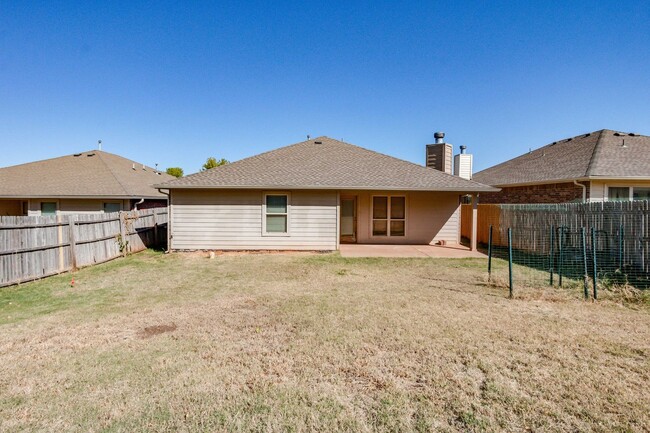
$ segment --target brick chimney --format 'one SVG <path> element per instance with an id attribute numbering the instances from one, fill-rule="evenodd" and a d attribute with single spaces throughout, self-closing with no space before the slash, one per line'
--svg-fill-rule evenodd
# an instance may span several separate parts
<path id="1" fill-rule="evenodd" d="M 426 166 L 452 175 L 452 167 L 453 147 L 450 143 L 445 143 L 444 139 L 445 135 L 444 132 L 434 132 L 435 143 L 426 145 Z"/>

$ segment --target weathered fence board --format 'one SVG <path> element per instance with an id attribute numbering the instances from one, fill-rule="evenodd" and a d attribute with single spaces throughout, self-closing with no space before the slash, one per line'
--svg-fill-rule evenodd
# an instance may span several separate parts
<path id="1" fill-rule="evenodd" d="M 126 253 L 137 252 L 166 241 L 167 219 L 167 208 L 156 208 L 137 211 L 96 214 L 66 215 L 30 217 L 20 216 L 0 216 L 0 287 L 41 278 L 78 268 L 108 261 Z"/>
<path id="2" fill-rule="evenodd" d="M 584 227 L 588 234 L 592 227 L 596 232 L 596 245 L 588 247 L 596 249 L 599 255 L 611 261 L 621 259 L 622 263 L 616 263 L 621 267 L 629 267 L 646 274 L 650 273 L 650 205 L 648 201 L 614 201 L 608 202 L 559 204 L 501 205 L 478 205 L 478 243 L 487 243 L 487 235 L 490 225 L 494 226 L 493 237 L 493 246 L 507 246 L 507 228 L 513 229 L 513 248 L 520 251 L 526 251 L 539 255 L 548 255 L 551 247 L 549 230 L 563 230 L 566 234 L 568 246 L 578 248 L 577 244 L 580 231 Z M 461 220 L 461 235 L 467 237 L 471 232 L 471 205 L 463 205 Z"/>

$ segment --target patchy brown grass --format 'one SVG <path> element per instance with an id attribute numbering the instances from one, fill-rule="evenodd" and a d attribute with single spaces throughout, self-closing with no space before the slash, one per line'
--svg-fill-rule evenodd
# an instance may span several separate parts
<path id="1" fill-rule="evenodd" d="M 70 276 L 63 276 L 0 291 L 0 431 L 260 431 L 362 431 L 647 431 L 650 427 L 650 312 L 645 305 L 630 308 L 615 298 L 596 303 L 581 301 L 579 291 L 523 288 L 509 301 L 506 289 L 486 284 L 483 260 L 381 259 L 343 259 L 336 255 L 223 255 L 211 260 L 197 254 L 163 255 L 148 252 L 75 273 L 75 286 L 70 288 Z"/>

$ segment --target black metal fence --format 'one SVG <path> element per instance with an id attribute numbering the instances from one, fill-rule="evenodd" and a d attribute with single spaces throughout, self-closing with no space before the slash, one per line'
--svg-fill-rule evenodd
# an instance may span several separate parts
<path id="1" fill-rule="evenodd" d="M 628 285 L 641 289 L 650 288 L 650 236 L 649 203 L 645 201 L 549 205 L 499 205 L 500 212 L 492 218 L 487 248 L 490 254 L 489 267 L 490 278 L 498 278 L 507 283 L 511 290 L 519 286 L 538 287 L 546 285 L 581 289 L 586 297 L 597 297 L 599 288 L 617 285 Z M 508 260 L 508 266 L 492 266 L 492 257 Z"/>

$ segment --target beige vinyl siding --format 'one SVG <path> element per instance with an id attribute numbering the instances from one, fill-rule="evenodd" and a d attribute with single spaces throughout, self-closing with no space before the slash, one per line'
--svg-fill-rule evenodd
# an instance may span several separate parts
<path id="1" fill-rule="evenodd" d="M 262 233 L 263 203 L 264 193 L 276 193 L 272 190 L 173 190 L 171 197 L 171 219 L 172 231 L 171 248 L 179 250 L 206 249 L 237 250 L 253 249 L 284 250 L 335 250 L 337 246 L 338 227 L 337 220 L 337 191 L 290 191 L 289 208 L 289 233 L 285 236 L 267 236 Z"/>
<path id="2" fill-rule="evenodd" d="M 460 215 L 461 207 L 457 202 L 454 206 L 456 207 L 452 214 L 445 213 L 450 211 L 450 207 L 445 211 L 443 208 L 438 214 L 444 222 L 437 234 L 434 237 L 431 243 L 434 244 L 439 241 L 445 241 L 452 244 L 460 242 Z M 445 217 L 447 221 L 444 221 Z"/>
<path id="3" fill-rule="evenodd" d="M 452 244 L 458 243 L 460 239 L 460 215 L 459 194 L 442 192 L 354 191 L 345 191 L 345 196 L 356 195 L 358 202 L 358 214 L 357 239 L 358 243 L 379 244 L 433 244 L 442 240 Z M 406 196 L 406 213 L 405 236 L 372 236 L 372 196 Z"/>

